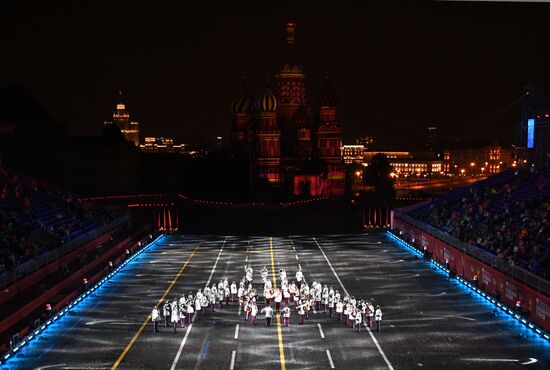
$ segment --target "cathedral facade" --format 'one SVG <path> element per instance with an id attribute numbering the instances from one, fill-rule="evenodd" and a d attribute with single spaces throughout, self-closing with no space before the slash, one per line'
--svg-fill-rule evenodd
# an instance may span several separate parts
<path id="1" fill-rule="evenodd" d="M 255 99 L 244 85 L 240 96 L 232 103 L 233 124 L 231 132 L 232 147 L 236 150 L 244 153 L 250 158 L 252 183 L 267 181 L 272 185 L 296 196 L 339 196 L 344 193 L 345 169 L 340 153 L 342 142 L 342 127 L 336 117 L 336 101 L 328 79 L 323 89 L 317 96 L 315 104 L 311 104 L 308 98 L 305 76 L 295 57 L 295 22 L 289 19 L 285 24 L 285 55 L 283 65 L 275 76 L 276 86 L 274 91 L 267 85 Z"/>

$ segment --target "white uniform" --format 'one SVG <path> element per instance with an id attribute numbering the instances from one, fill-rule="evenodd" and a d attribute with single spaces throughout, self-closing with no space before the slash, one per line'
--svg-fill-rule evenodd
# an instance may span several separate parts
<path id="1" fill-rule="evenodd" d="M 175 308 L 173 309 L 172 310 L 171 317 L 171 321 L 172 323 L 176 322 L 176 324 L 179 320 L 179 315 L 178 310 L 179 309 Z"/>
<path id="2" fill-rule="evenodd" d="M 377 326 L 377 330 L 380 331 L 381 322 L 382 318 L 382 312 L 380 308 L 377 308 L 375 312 L 375 321 Z"/>
<path id="3" fill-rule="evenodd" d="M 157 308 L 154 308 L 152 311 L 151 318 L 152 316 L 152 321 L 155 322 L 160 320 L 160 314 Z"/>
<path id="4" fill-rule="evenodd" d="M 266 314 L 265 315 L 266 321 L 266 325 L 269 326 L 271 325 L 271 321 L 273 314 L 273 309 L 269 306 L 267 306 L 263 308 L 261 312 Z"/>

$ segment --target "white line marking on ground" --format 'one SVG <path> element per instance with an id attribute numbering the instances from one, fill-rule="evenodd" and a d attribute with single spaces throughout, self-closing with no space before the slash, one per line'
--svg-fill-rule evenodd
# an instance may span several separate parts
<path id="1" fill-rule="evenodd" d="M 193 316 L 193 321 L 188 327 L 185 335 L 179 347 L 178 351 L 170 369 L 170 370 L 174 370 L 180 357 L 185 344 L 193 326 L 193 322 L 195 321 L 196 315 L 196 311 Z M 227 236 L 223 242 L 211 272 L 207 282 L 205 286 L 209 285 L 221 255 L 227 240 Z"/>
<path id="2" fill-rule="evenodd" d="M 477 362 L 519 362 L 519 360 L 517 359 L 499 359 L 481 358 L 463 358 L 462 360 L 466 361 Z"/>
<path id="3" fill-rule="evenodd" d="M 315 237 L 312 237 L 324 257 L 333 273 L 340 285 L 343 290 L 347 296 L 350 296 L 349 293 L 343 284 L 340 278 L 334 269 L 331 263 Z M 368 331 L 379 352 L 390 370 L 394 370 L 393 366 L 389 361 L 377 340 L 371 330 L 367 326 L 367 331 Z"/>
<path id="4" fill-rule="evenodd" d="M 325 337 L 325 335 L 324 334 L 320 323 L 317 324 L 318 326 L 321 338 L 324 339 Z"/>
<path id="5" fill-rule="evenodd" d="M 299 259 L 299 258 L 297 254 L 296 253 L 296 257 L 295 255 L 297 262 Z"/>
<path id="6" fill-rule="evenodd" d="M 232 350 L 232 354 L 230 366 L 230 370 L 233 370 L 234 368 L 236 355 L 236 351 L 234 350 L 233 352 Z"/>
<path id="7" fill-rule="evenodd" d="M 330 352 L 327 348 L 326 352 L 329 362 L 331 368 L 335 368 L 334 363 L 331 356 Z"/>
<path id="8" fill-rule="evenodd" d="M 302 269 L 300 264 L 298 264 L 299 271 L 300 270 Z"/>
<path id="9" fill-rule="evenodd" d="M 235 332 L 234 337 L 234 339 L 238 339 L 239 331 L 239 324 L 236 324 Z"/>

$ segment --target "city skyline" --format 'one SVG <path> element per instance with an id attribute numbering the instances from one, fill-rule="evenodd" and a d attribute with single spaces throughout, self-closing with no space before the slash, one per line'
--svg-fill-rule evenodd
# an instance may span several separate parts
<path id="1" fill-rule="evenodd" d="M 57 121 L 67 124 L 71 133 L 81 135 L 98 135 L 101 130 L 101 123 L 109 118 L 118 90 L 124 91 L 128 106 L 146 136 L 171 136 L 190 143 L 205 142 L 213 136 L 229 137 L 230 105 L 240 90 L 242 75 L 246 76 L 250 86 L 259 86 L 279 68 L 284 44 L 280 31 L 291 10 L 297 25 L 298 58 L 306 70 L 310 91 L 319 91 L 325 75 L 330 75 L 338 101 L 341 120 L 345 127 L 344 142 L 353 142 L 354 138 L 369 133 L 380 139 L 424 137 L 426 126 L 437 126 L 441 137 L 471 139 L 496 136 L 511 143 L 519 115 L 518 101 L 524 84 L 535 82 L 550 87 L 550 79 L 544 68 L 550 60 L 541 20 L 550 10 L 548 4 L 443 3 L 423 1 L 385 4 L 366 4 L 355 12 L 349 12 L 349 6 L 328 3 L 274 4 L 253 4 L 245 1 L 237 4 L 210 2 L 203 4 L 170 5 L 163 9 L 153 8 L 139 2 L 110 4 L 100 2 L 93 7 L 83 4 L 53 5 L 3 4 L 1 16 L 7 54 L 15 57 L 0 62 L 8 72 L 0 77 L 0 86 L 16 84 L 28 87 Z M 469 28 L 460 27 L 467 16 Z"/>

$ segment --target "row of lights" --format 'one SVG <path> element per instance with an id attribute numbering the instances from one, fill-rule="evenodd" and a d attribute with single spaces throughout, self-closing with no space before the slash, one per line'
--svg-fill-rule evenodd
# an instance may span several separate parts
<path id="1" fill-rule="evenodd" d="M 174 203 L 136 203 L 134 204 L 128 204 L 128 208 L 141 207 L 167 207 L 174 206 Z"/>
<path id="2" fill-rule="evenodd" d="M 518 322 L 522 324 L 538 335 L 550 342 L 550 334 L 544 330 L 521 316 L 510 308 L 499 302 L 489 295 L 460 276 L 453 277 L 458 282 L 489 302 Z M 388 235 L 393 239 L 399 242 L 399 244 L 407 249 L 419 257 L 424 259 L 424 252 L 419 250 L 396 235 L 392 231 L 387 231 Z M 430 263 L 440 271 L 448 275 L 450 274 L 450 270 L 435 260 L 431 259 Z"/>
<path id="3" fill-rule="evenodd" d="M 122 199 L 134 198 L 155 197 L 164 197 L 169 196 L 169 194 L 165 194 L 158 193 L 154 194 L 146 194 L 124 195 L 114 195 L 106 196 L 86 197 L 82 197 L 79 199 L 83 200 L 88 201 L 105 200 Z"/>
<path id="4" fill-rule="evenodd" d="M 31 332 L 24 338 L 13 348 L 7 353 L 3 355 L 0 361 L 0 364 L 4 364 L 20 350 L 34 340 L 52 324 L 58 320 L 79 304 L 82 301 L 115 275 L 130 262 L 135 258 L 157 242 L 165 235 L 161 234 L 154 240 L 145 246 L 131 257 L 126 260 L 114 270 L 104 277 L 92 287 L 87 290 L 52 317 L 39 327 Z"/>

